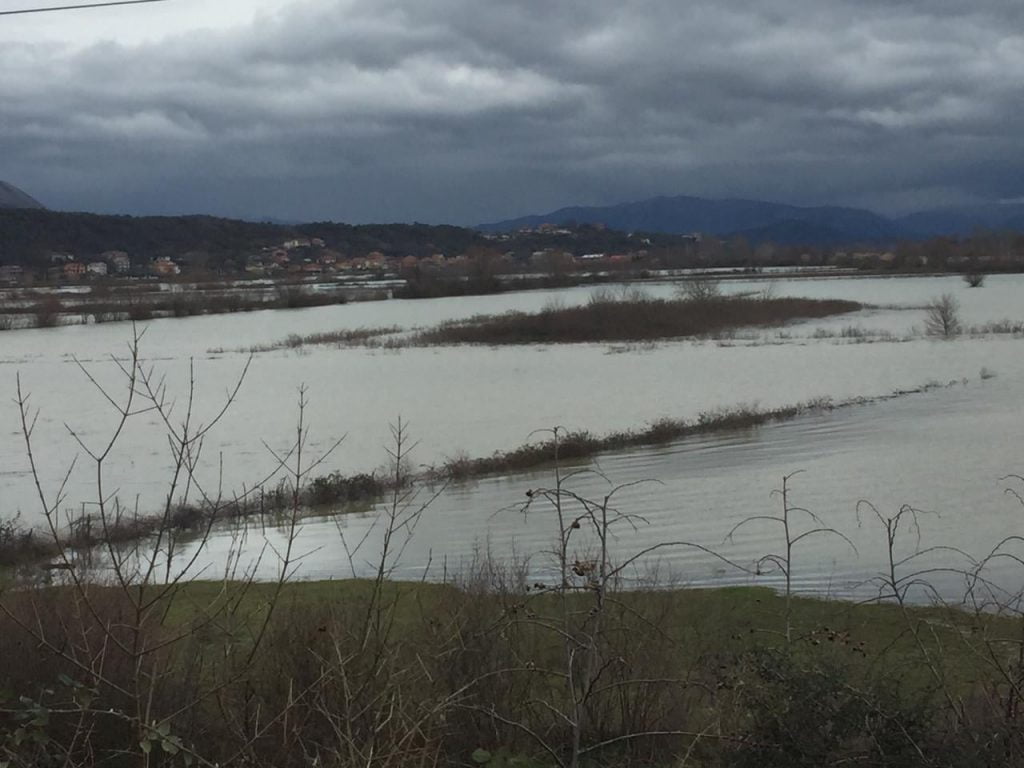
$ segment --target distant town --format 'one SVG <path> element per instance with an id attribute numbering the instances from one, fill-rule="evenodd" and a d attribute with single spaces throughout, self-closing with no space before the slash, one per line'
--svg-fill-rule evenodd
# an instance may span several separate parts
<path id="1" fill-rule="evenodd" d="M 57 239 L 81 248 L 50 248 L 53 229 L 36 238 L 7 213 L 8 220 L 0 219 L 0 284 L 25 286 L 111 280 L 180 279 L 190 281 L 259 278 L 288 279 L 399 277 L 409 280 L 482 278 L 495 275 L 648 272 L 659 270 L 725 268 L 753 272 L 769 267 L 822 267 L 870 271 L 1024 271 L 1024 235 L 980 233 L 969 238 L 946 237 L 899 243 L 886 247 L 805 247 L 749 242 L 741 237 L 722 238 L 695 232 L 683 235 L 620 233 L 598 225 L 571 226 L 546 224 L 504 233 L 483 233 L 468 229 L 414 225 L 359 227 L 331 224 L 289 227 L 199 218 L 163 219 L 87 216 L 89 227 L 83 229 L 74 218 L 86 215 L 30 212 L 61 220 L 63 232 Z M 162 230 L 181 221 L 180 237 L 160 239 L 159 246 L 145 247 L 160 238 L 145 231 L 149 221 L 160 221 Z M 125 240 L 146 241 L 135 247 L 116 247 Z M 217 222 L 219 237 L 209 236 L 209 222 Z M 108 247 L 104 247 L 103 234 L 95 230 L 110 230 Z"/>

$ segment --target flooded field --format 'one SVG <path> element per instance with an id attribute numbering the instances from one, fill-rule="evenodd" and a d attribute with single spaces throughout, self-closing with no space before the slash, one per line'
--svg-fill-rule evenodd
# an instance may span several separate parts
<path id="1" fill-rule="evenodd" d="M 751 514 L 770 514 L 780 503 L 769 495 L 787 473 L 803 470 L 793 481 L 794 502 L 815 512 L 854 543 L 826 537 L 805 540 L 793 575 L 801 590 L 845 596 L 865 595 L 885 556 L 881 534 L 861 498 L 892 515 L 904 503 L 934 513 L 920 517 L 923 545 L 955 544 L 978 557 L 1011 532 L 1024 512 L 1004 490 L 1024 464 L 1015 448 L 1024 428 L 1024 341 L 1005 334 L 939 341 L 921 337 L 925 303 L 945 291 L 957 295 L 965 325 L 1024 320 L 1024 276 L 995 276 L 982 289 L 969 289 L 957 278 L 823 279 L 728 282 L 728 292 L 771 290 L 778 296 L 850 299 L 878 306 L 858 313 L 710 340 L 634 345 L 587 344 L 390 350 L 323 346 L 255 354 L 235 402 L 204 445 L 199 476 L 230 491 L 249 487 L 274 469 L 274 455 L 293 439 L 299 386 L 308 387 L 310 446 L 313 453 L 345 438 L 320 471 L 371 471 L 386 464 L 390 424 L 401 416 L 417 441 L 412 464 L 432 464 L 456 455 L 480 456 L 522 444 L 537 430 L 560 426 L 603 433 L 745 404 L 771 408 L 818 398 L 875 398 L 937 382 L 942 388 L 759 429 L 601 456 L 597 464 L 612 484 L 653 479 L 622 494 L 620 506 L 648 520 L 635 531 L 624 529 L 616 545 L 623 554 L 665 541 L 692 540 L 748 567 L 776 541 L 770 528 L 751 524 L 726 543 L 730 528 Z M 116 428 L 116 412 L 75 363 L 77 358 L 111 395 L 123 394 L 123 378 L 109 356 L 126 354 L 130 326 L 107 324 L 0 333 L 0 430 L 0 514 L 40 520 L 13 399 L 18 375 L 40 413 L 33 437 L 45 487 L 54 493 L 74 461 L 61 508 L 76 511 L 95 499 L 94 474 L 68 430 L 88 445 L 97 445 Z M 247 363 L 246 349 L 297 334 L 385 326 L 415 328 L 479 314 L 586 302 L 594 288 L 421 301 L 391 301 L 308 309 L 152 321 L 146 324 L 140 350 L 156 380 L 165 375 L 168 393 L 183 404 L 194 369 L 199 421 L 213 418 Z M 398 571 L 405 578 L 459 568 L 483 550 L 502 558 L 531 557 L 532 572 L 542 578 L 554 531 L 542 512 L 525 517 L 513 510 L 529 487 L 551 483 L 550 472 L 488 479 L 447 490 L 430 507 Z M 133 419 L 109 459 L 106 487 L 143 511 L 157 507 L 167 487 L 170 459 L 160 423 L 152 412 Z M 364 568 L 364 558 L 346 556 L 337 526 L 360 538 L 374 519 L 372 515 L 307 521 L 300 535 L 299 578 L 345 577 Z M 686 584 L 777 583 L 777 576 L 757 576 L 690 549 L 661 550 L 629 578 L 643 578 L 656 566 Z M 238 542 L 224 532 L 208 550 L 211 573 Z M 890 342 L 841 336 L 850 326 L 892 334 Z M 934 578 L 948 596 L 962 591 L 962 578 L 946 573 Z M 603 479 L 579 477 L 581 493 L 601 494 Z M 249 530 L 249 547 L 280 532 Z M 653 295 L 672 295 L 673 284 L 647 285 Z M 899 545 L 917 547 L 916 536 Z"/>
<path id="2" fill-rule="evenodd" d="M 618 484 L 646 481 L 617 492 L 615 508 L 639 516 L 635 526 L 621 525 L 612 547 L 618 561 L 665 542 L 690 542 L 710 548 L 739 567 L 735 567 L 712 554 L 684 545 L 662 548 L 623 574 L 628 583 L 656 581 L 693 586 L 752 584 L 782 585 L 782 574 L 765 566 L 757 576 L 755 563 L 766 554 L 785 552 L 782 527 L 769 521 L 753 521 L 728 535 L 747 518 L 782 514 L 782 477 L 789 475 L 789 503 L 812 511 L 821 521 L 794 513 L 793 536 L 826 524 L 842 534 L 807 538 L 793 550 L 793 584 L 802 593 L 868 599 L 881 591 L 876 578 L 888 569 L 886 531 L 871 509 L 891 518 L 906 504 L 916 508 L 918 531 L 908 516 L 895 544 L 897 560 L 931 547 L 958 547 L 974 560 L 944 550 L 902 565 L 899 576 L 924 568 L 969 569 L 988 554 L 1002 537 L 1024 533 L 1024 509 L 1005 490 L 1023 490 L 1024 483 L 1004 475 L 1016 468 L 1014 451 L 1023 425 L 1014 404 L 1020 394 L 1008 380 L 993 379 L 807 417 L 746 432 L 681 440 L 666 446 L 608 454 L 591 463 L 570 465 L 566 471 L 588 470 L 568 482 L 570 491 L 598 501 Z M 437 578 L 469 568 L 483 555 L 507 564 L 525 565 L 530 579 L 550 583 L 556 570 L 552 549 L 558 533 L 553 506 L 535 502 L 526 510 L 527 490 L 553 487 L 554 471 L 548 470 L 488 478 L 448 489 L 427 508 L 424 522 L 410 539 L 396 574 L 408 579 Z M 373 513 L 307 520 L 296 548 L 303 577 L 321 579 L 371 573 L 371 555 L 379 551 L 383 529 Z M 237 553 L 243 535 L 282 547 L 286 529 L 249 524 L 248 531 L 218 536 L 202 560 L 209 573 L 220 572 L 231 553 Z M 986 576 L 1007 589 L 1020 586 L 1024 573 L 1019 563 L 1000 561 L 985 569 Z M 928 579 L 948 599 L 958 599 L 966 589 L 963 575 L 942 570 Z M 578 543 L 569 556 L 575 561 L 593 555 L 593 541 Z M 263 578 L 275 578 L 277 563 L 271 557 L 258 566 Z M 366 538 L 362 553 L 351 558 L 345 548 Z M 255 567 L 252 549 L 237 562 L 240 568 Z M 913 599 L 928 597 L 924 590 L 911 590 Z M 430 499 L 425 488 L 415 503 Z M 1006 550 L 1021 555 L 1020 545 Z"/>

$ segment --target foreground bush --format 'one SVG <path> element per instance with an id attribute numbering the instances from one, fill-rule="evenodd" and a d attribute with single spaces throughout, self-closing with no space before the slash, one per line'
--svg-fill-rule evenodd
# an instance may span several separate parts
<path id="1" fill-rule="evenodd" d="M 586 627 L 594 602 L 580 591 L 563 606 L 555 590 L 522 585 L 507 565 L 481 563 L 475 577 L 458 586 L 344 582 L 292 585 L 282 592 L 265 627 L 274 585 L 194 584 L 157 610 L 138 632 L 129 630 L 137 607 L 116 588 L 42 589 L 5 596 L 0 632 L 5 700 L 0 705 L 0 758 L 12 765 L 245 765 L 250 766 L 463 765 L 503 761 L 514 755 L 534 765 L 569 766 L 574 738 L 581 740 L 580 759 L 592 765 L 673 765 L 688 755 L 694 766 L 936 765 L 1022 765 L 1019 724 L 980 706 L 972 723 L 958 726 L 935 689 L 919 684 L 909 646 L 884 610 L 800 601 L 796 614 L 805 627 L 823 617 L 846 640 L 829 642 L 823 629 L 787 646 L 770 635 L 782 603 L 765 590 L 621 593 L 607 606 L 599 636 Z M 577 640 L 597 637 L 603 666 L 578 712 L 565 686 L 565 640 L 563 627 Z M 963 663 L 953 646 L 947 664 Z M 577 735 L 565 714 L 583 724 Z M 29 640 L 40 631 L 47 643 Z"/>

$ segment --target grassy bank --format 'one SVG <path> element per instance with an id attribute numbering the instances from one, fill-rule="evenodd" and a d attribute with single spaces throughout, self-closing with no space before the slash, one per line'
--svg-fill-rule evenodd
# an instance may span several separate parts
<path id="1" fill-rule="evenodd" d="M 12 766 L 156 765 L 418 767 L 695 766 L 702 768 L 848 765 L 933 766 L 1022 765 L 1022 745 L 1015 695 L 980 651 L 1008 652 L 997 641 L 1020 633 L 1015 621 L 937 609 L 918 610 L 795 599 L 789 609 L 796 632 L 786 643 L 779 618 L 787 609 L 781 596 L 755 588 L 698 591 L 665 589 L 599 595 L 523 583 L 515 571 L 482 562 L 474 574 L 458 584 L 436 585 L 365 581 L 296 584 L 192 583 L 167 591 L 102 587 L 34 589 L 0 595 L 0 690 L 13 692 L 0 706 L 0 759 Z"/>
<path id="2" fill-rule="evenodd" d="M 826 317 L 861 310 L 863 305 L 849 301 L 788 298 L 716 297 L 698 300 L 688 299 L 656 299 L 641 295 L 619 299 L 600 295 L 585 305 L 572 307 L 549 307 L 533 314 L 514 312 L 493 316 L 480 316 L 452 322 L 418 333 L 412 343 L 427 345 L 454 344 L 510 344 L 649 341 L 663 339 L 710 336 L 741 327 L 777 326 L 791 321 Z"/>

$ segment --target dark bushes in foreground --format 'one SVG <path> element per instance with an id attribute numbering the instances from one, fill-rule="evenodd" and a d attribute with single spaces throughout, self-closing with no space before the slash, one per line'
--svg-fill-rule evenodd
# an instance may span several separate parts
<path id="1" fill-rule="evenodd" d="M 34 589 L 3 596 L 5 611 L 0 617 L 0 688 L 16 693 L 0 704 L 0 758 L 11 765 L 137 765 L 145 753 L 148 765 L 297 766 L 567 766 L 574 732 L 561 713 L 572 710 L 559 675 L 564 647 L 547 623 L 561 615 L 559 596 L 520 584 L 515 572 L 491 562 L 460 586 L 359 582 L 310 583 L 287 586 L 268 615 L 274 585 L 193 584 L 186 587 L 134 635 L 126 630 L 102 647 L 109 628 L 132 620 L 136 606 L 117 588 L 89 587 L 82 596 L 69 589 Z M 914 681 L 920 664 L 888 608 L 798 601 L 798 617 L 808 632 L 788 647 L 776 636 L 781 599 L 762 589 L 706 591 L 640 591 L 620 594 L 605 608 L 601 656 L 610 660 L 581 717 L 584 764 L 592 766 L 815 767 L 824 765 L 921 766 L 1023 765 L 1018 720 L 980 707 L 968 723 L 956 723 L 934 688 Z M 946 644 L 942 665 L 980 667 L 964 655 L 954 636 L 966 618 L 945 617 L 953 623 L 935 639 Z M 582 592 L 568 601 L 570 633 L 585 622 L 592 599 Z M 135 690 L 144 694 L 142 714 L 157 718 L 137 733 Z M 30 641 L 22 622 L 47 638 L 45 645 Z M 960 693 L 985 695 L 981 680 Z M 819 640 L 823 620 L 835 641 Z M 150 649 L 138 661 L 131 650 Z"/>

